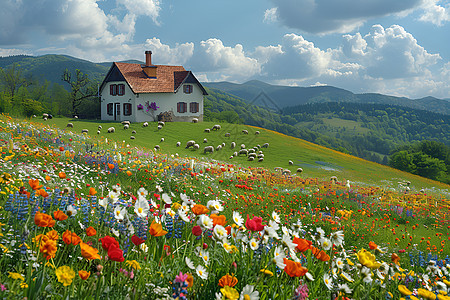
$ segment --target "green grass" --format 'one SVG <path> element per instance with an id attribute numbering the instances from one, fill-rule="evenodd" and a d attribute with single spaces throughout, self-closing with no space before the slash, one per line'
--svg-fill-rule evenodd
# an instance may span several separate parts
<path id="1" fill-rule="evenodd" d="M 131 124 L 130 129 L 124 130 L 122 125 L 117 122 L 89 121 L 77 119 L 59 118 L 53 118 L 45 123 L 78 133 L 83 129 L 88 129 L 94 143 L 103 143 L 107 137 L 108 141 L 124 142 L 133 147 L 142 147 L 148 149 L 153 149 L 155 145 L 159 145 L 162 153 L 177 154 L 183 157 L 201 157 L 226 162 L 243 167 L 261 167 L 273 170 L 276 166 L 288 169 L 294 174 L 299 166 L 303 169 L 302 177 L 316 177 L 320 179 L 326 179 L 336 175 L 339 180 L 348 180 L 366 184 L 382 186 L 397 187 L 397 182 L 406 180 L 411 182 L 411 189 L 433 188 L 433 191 L 448 193 L 449 189 L 448 185 L 434 181 L 336 151 L 299 139 L 265 129 L 243 125 L 221 123 L 222 129 L 209 133 L 204 133 L 204 128 L 212 128 L 214 122 L 188 123 L 168 122 L 163 129 L 157 130 L 157 123 L 152 123 L 144 129 L 141 123 Z M 229 159 L 234 151 L 238 151 L 241 144 L 245 144 L 249 148 L 258 145 L 262 145 L 266 142 L 270 143 L 269 148 L 263 150 L 265 157 L 263 162 L 249 161 L 243 156 Z M 204 146 L 211 145 L 216 146 L 224 142 L 226 143 L 225 148 L 212 154 L 203 154 Z M 200 150 L 185 149 L 187 140 L 195 140 L 200 146 Z M 108 134 L 106 129 L 113 125 L 117 130 L 112 134 Z M 230 149 L 230 145 L 233 140 L 238 145 L 234 150 Z M 98 124 L 103 126 L 100 135 L 96 135 Z M 73 122 L 74 128 L 69 130 L 66 126 L 68 122 Z M 132 130 L 136 130 L 135 140 L 131 140 Z M 230 139 L 224 136 L 226 132 L 232 133 Z M 248 136 L 242 133 L 243 129 L 249 130 Z M 34 119 L 33 121 L 44 123 L 42 119 Z M 261 135 L 255 135 L 256 130 L 261 131 Z M 182 143 L 180 147 L 175 147 L 178 141 Z M 288 160 L 293 160 L 294 165 L 289 165 Z M 203 138 L 207 138 L 208 143 L 203 143 Z M 162 137 L 165 141 L 161 142 Z"/>

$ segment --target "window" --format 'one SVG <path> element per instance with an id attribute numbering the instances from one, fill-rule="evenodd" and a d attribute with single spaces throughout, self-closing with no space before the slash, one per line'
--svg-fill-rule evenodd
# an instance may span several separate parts
<path id="1" fill-rule="evenodd" d="M 110 87 L 110 95 L 115 96 L 117 95 L 117 85 L 113 84 L 111 84 Z"/>
<path id="2" fill-rule="evenodd" d="M 132 113 L 132 108 L 130 103 L 124 103 L 123 106 L 123 112 L 124 116 L 130 116 Z"/>
<path id="3" fill-rule="evenodd" d="M 179 113 L 183 113 L 187 112 L 187 103 L 185 102 L 178 102 L 177 105 L 177 112 Z"/>
<path id="4" fill-rule="evenodd" d="M 118 84 L 117 87 L 117 93 L 119 96 L 123 96 L 125 93 L 125 85 L 123 84 Z"/>
<path id="5" fill-rule="evenodd" d="M 199 103 L 197 102 L 191 102 L 190 105 L 190 111 L 191 113 L 195 113 L 199 112 Z"/>
<path id="6" fill-rule="evenodd" d="M 184 85 L 183 88 L 184 93 L 188 94 L 192 93 L 193 90 L 193 86 L 191 85 Z"/>
<path id="7" fill-rule="evenodd" d="M 113 103 L 109 103 L 108 105 L 107 103 L 107 114 L 109 115 L 113 115 Z"/>

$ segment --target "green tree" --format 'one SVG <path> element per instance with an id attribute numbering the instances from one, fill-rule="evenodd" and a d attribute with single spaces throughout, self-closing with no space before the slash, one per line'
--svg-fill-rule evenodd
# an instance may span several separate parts
<path id="1" fill-rule="evenodd" d="M 0 80 L 5 92 L 13 99 L 20 87 L 25 87 L 31 84 L 31 80 L 26 78 L 23 74 L 23 71 L 20 66 L 14 63 L 9 69 L 0 68 Z"/>
<path id="2" fill-rule="evenodd" d="M 71 72 L 66 68 L 62 76 L 62 80 L 70 85 L 71 89 L 70 99 L 72 104 L 72 113 L 77 116 L 79 112 L 79 107 L 83 101 L 83 100 L 88 99 L 93 99 L 97 94 L 97 87 L 95 83 L 91 82 L 87 74 L 82 73 L 79 69 L 76 69 L 75 74 L 75 78 L 72 78 Z"/>
<path id="3" fill-rule="evenodd" d="M 413 161 L 413 157 L 408 151 L 404 150 L 400 151 L 399 151 L 392 154 L 389 161 L 389 165 L 394 168 L 411 173 L 414 173 L 416 167 Z"/>

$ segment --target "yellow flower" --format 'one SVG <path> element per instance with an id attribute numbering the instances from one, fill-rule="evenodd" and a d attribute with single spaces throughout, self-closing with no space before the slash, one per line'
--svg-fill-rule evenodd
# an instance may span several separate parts
<path id="1" fill-rule="evenodd" d="M 261 269 L 260 272 L 270 276 L 273 276 L 273 272 L 272 272 L 269 270 L 265 269 Z"/>
<path id="2" fill-rule="evenodd" d="M 420 288 L 417 291 L 419 296 L 420 296 L 426 299 L 432 299 L 432 300 L 436 299 L 436 295 L 434 293 L 424 289 Z"/>
<path id="3" fill-rule="evenodd" d="M 21 288 L 28 288 L 28 285 L 24 282 L 23 281 L 20 285 Z"/>
<path id="4" fill-rule="evenodd" d="M 365 266 L 371 269 L 378 269 L 381 265 L 381 263 L 377 262 L 375 256 L 370 252 L 364 249 L 362 249 L 356 254 L 360 263 Z"/>
<path id="5" fill-rule="evenodd" d="M 74 271 L 71 267 L 67 266 L 63 266 L 56 269 L 55 273 L 57 277 L 59 282 L 63 283 L 64 286 L 67 286 L 71 284 L 74 277 L 75 277 L 75 273 Z"/>
<path id="6" fill-rule="evenodd" d="M 225 298 L 226 299 L 235 300 L 239 299 L 239 293 L 233 288 L 227 285 L 223 288 L 220 289 L 221 292 Z"/>
<path id="7" fill-rule="evenodd" d="M 9 277 L 13 279 L 19 279 L 23 281 L 24 281 L 24 277 L 20 274 L 19 273 L 9 272 L 8 278 Z"/>
<path id="8" fill-rule="evenodd" d="M 140 270 L 141 268 L 139 264 L 136 260 L 128 260 L 127 259 L 126 264 L 129 266 L 135 269 L 136 270 Z"/>
<path id="9" fill-rule="evenodd" d="M 398 289 L 402 295 L 412 295 L 412 292 L 404 285 L 398 285 Z"/>
<path id="10" fill-rule="evenodd" d="M 177 211 L 181 206 L 182 205 L 176 202 L 174 202 L 171 207 L 171 208 L 173 211 Z"/>

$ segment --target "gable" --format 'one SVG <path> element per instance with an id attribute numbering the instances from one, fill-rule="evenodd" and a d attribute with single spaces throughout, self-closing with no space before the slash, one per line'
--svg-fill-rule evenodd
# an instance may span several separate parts
<path id="1" fill-rule="evenodd" d="M 205 89 L 193 74 L 191 71 L 186 71 L 184 72 L 175 72 L 174 74 L 175 80 L 175 84 L 174 88 L 175 92 L 179 89 L 182 84 L 195 84 L 199 86 L 201 90 L 203 95 L 208 95 Z M 182 79 L 180 78 L 185 77 Z"/>

